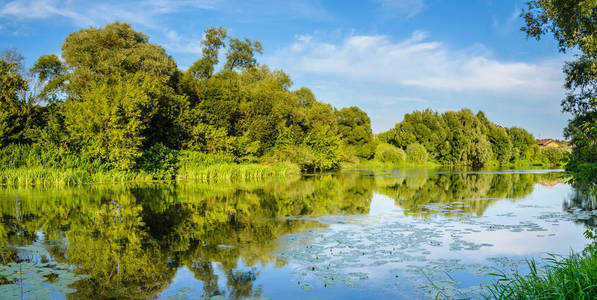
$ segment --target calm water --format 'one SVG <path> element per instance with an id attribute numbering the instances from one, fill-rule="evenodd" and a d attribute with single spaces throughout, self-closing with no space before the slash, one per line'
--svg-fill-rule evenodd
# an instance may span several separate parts
<path id="1" fill-rule="evenodd" d="M 564 254 L 581 250 L 591 242 L 583 237 L 583 232 L 597 220 L 597 209 L 592 201 L 565 183 L 564 173 L 551 171 L 465 172 L 412 170 L 406 171 L 328 175 L 240 184 L 162 183 L 118 185 L 90 185 L 76 188 L 30 189 L 0 189 L 0 298 L 11 298 L 90 299 L 102 298 L 221 299 L 257 298 L 296 299 L 398 298 L 402 299 L 479 297 L 495 277 L 490 273 L 525 271 L 524 258 L 545 258 L 547 253 Z"/>

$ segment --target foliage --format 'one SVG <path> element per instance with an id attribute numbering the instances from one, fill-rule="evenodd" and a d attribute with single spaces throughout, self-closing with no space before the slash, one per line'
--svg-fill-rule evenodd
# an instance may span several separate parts
<path id="1" fill-rule="evenodd" d="M 376 148 L 375 153 L 375 159 L 382 162 L 395 163 L 405 162 L 407 157 L 405 152 L 401 149 L 389 144 L 385 143 L 379 143 Z"/>
<path id="2" fill-rule="evenodd" d="M 475 116 L 469 109 L 441 114 L 428 110 L 409 113 L 394 129 L 380 135 L 381 147 L 373 136 L 369 116 L 357 107 L 335 108 L 318 100 L 310 89 L 302 86 L 295 90 L 289 74 L 258 63 L 257 57 L 263 50 L 260 41 L 231 37 L 223 27 L 206 28 L 200 57 L 185 71 L 181 70 L 161 46 L 149 42 L 149 37 L 133 29 L 129 24 L 118 22 L 73 32 L 66 37 L 60 55 L 41 55 L 27 74 L 22 64 L 23 57 L 10 50 L 0 59 L 0 161 L 7 174 L 6 182 L 21 177 L 27 182 L 43 182 L 43 175 L 51 178 L 62 169 L 81 175 L 81 182 L 128 178 L 163 179 L 212 176 L 225 177 L 237 169 L 250 168 L 254 174 L 266 174 L 278 165 L 296 164 L 303 172 L 336 170 L 343 164 L 374 159 L 394 163 L 403 162 L 406 148 L 412 161 L 419 163 L 429 160 L 439 163 L 481 166 L 494 159 L 505 165 L 526 157 L 529 148 L 515 139 L 517 131 L 498 130 L 481 112 Z M 30 172 L 23 170 L 30 168 L 48 168 L 48 172 Z M 214 170 L 200 174 L 198 170 L 207 166 Z M 223 167 L 227 164 L 241 164 L 237 166 Z M 219 62 L 224 55 L 227 61 Z"/>
<path id="3" fill-rule="evenodd" d="M 410 114 L 406 114 L 403 121 L 399 123 L 392 129 L 379 135 L 380 140 L 404 149 L 409 145 L 416 143 L 422 145 L 429 155 L 429 159 L 448 165 L 466 165 L 480 167 L 488 164 L 492 161 L 496 161 L 499 165 L 506 166 L 510 164 L 515 164 L 521 159 L 536 159 L 531 151 L 536 142 L 532 135 L 525 130 L 515 127 L 508 129 L 500 127 L 488 120 L 483 112 L 479 111 L 476 115 L 466 108 L 459 111 L 450 111 L 439 114 L 428 109 L 423 111 L 416 111 Z"/>
<path id="4" fill-rule="evenodd" d="M 170 149 L 162 144 L 158 142 L 143 152 L 137 163 L 138 168 L 152 175 L 154 179 L 173 179 L 177 173 L 178 163 L 178 151 Z"/>
<path id="5" fill-rule="evenodd" d="M 422 163 L 427 161 L 427 159 L 428 155 L 426 150 L 425 147 L 417 143 L 413 143 L 413 144 L 408 145 L 406 149 L 406 154 L 408 158 L 409 161 L 418 163 Z"/>
<path id="6" fill-rule="evenodd" d="M 567 1 L 545 0 L 533 0 L 528 3 L 527 8 L 523 13 L 527 25 L 521 29 L 529 36 L 539 39 L 545 34 L 552 33 L 558 43 L 562 52 L 574 49 L 581 50 L 575 61 L 567 62 L 564 68 L 566 79 L 564 86 L 568 92 L 562 103 L 563 111 L 573 116 L 565 131 L 565 136 L 570 137 L 573 149 L 570 161 L 566 168 L 575 176 L 577 182 L 591 185 L 597 183 L 597 172 L 591 173 L 597 163 L 597 101 L 597 29 L 595 17 L 597 11 L 597 2 L 576 0 Z"/>
<path id="7" fill-rule="evenodd" d="M 567 153 L 565 149 L 561 148 L 551 147 L 541 147 L 539 153 L 540 157 L 541 157 L 549 164 L 553 166 L 557 165 L 561 165 L 567 157 Z"/>
<path id="8" fill-rule="evenodd" d="M 359 109 L 358 107 L 352 106 L 353 107 L 343 108 L 336 112 L 338 120 L 338 130 L 341 137 L 347 144 L 355 148 L 357 156 L 366 159 L 370 159 L 374 156 L 375 148 L 371 127 L 370 120 L 366 113 Z"/>
<path id="9" fill-rule="evenodd" d="M 71 143 L 81 151 L 81 155 L 86 158 L 97 157 L 105 163 L 124 170 L 129 170 L 134 167 L 136 159 L 141 156 L 144 139 L 143 133 L 149 126 L 149 121 L 156 113 L 157 99 L 152 98 L 149 91 L 153 89 L 160 89 L 159 84 L 150 78 L 140 75 L 128 75 L 123 77 L 116 76 L 96 82 L 92 82 L 89 87 L 82 92 L 80 100 L 70 99 L 66 101 L 64 112 L 66 129 L 70 137 Z"/>
<path id="10" fill-rule="evenodd" d="M 5 146 L 11 143 L 17 143 L 21 141 L 27 116 L 26 113 L 26 104 L 18 94 L 27 89 L 27 81 L 17 72 L 18 64 L 9 62 L 0 57 L 0 146 Z"/>
<path id="11" fill-rule="evenodd" d="M 304 144 L 312 149 L 314 157 L 312 165 L 308 167 L 308 171 L 322 171 L 335 169 L 339 167 L 340 147 L 341 143 L 340 136 L 335 134 L 329 126 L 325 125 L 319 130 L 312 131 L 305 137 Z"/>

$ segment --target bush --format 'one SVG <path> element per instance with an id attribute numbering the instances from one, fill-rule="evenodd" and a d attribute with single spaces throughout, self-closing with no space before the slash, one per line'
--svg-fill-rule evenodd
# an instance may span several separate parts
<path id="1" fill-rule="evenodd" d="M 178 166 L 178 151 L 173 150 L 165 146 L 161 143 L 156 143 L 148 149 L 143 152 L 141 157 L 137 160 L 137 167 L 142 170 L 152 175 L 153 179 L 166 180 L 174 178 L 177 172 Z"/>
<path id="2" fill-rule="evenodd" d="M 413 143 L 415 144 L 410 144 L 407 146 L 406 153 L 408 157 L 409 161 L 419 163 L 426 162 L 427 160 L 428 155 L 426 149 L 421 145 L 417 143 Z"/>
<path id="3" fill-rule="evenodd" d="M 269 158 L 265 159 L 271 162 L 290 162 L 298 165 L 301 171 L 305 171 L 309 172 L 313 171 L 315 167 L 314 164 L 315 156 L 313 152 L 310 147 L 303 145 L 289 145 L 272 153 Z"/>
<path id="4" fill-rule="evenodd" d="M 540 160 L 553 166 L 554 165 L 559 165 L 563 163 L 567 157 L 568 155 L 565 149 L 561 147 L 541 147 L 538 154 Z"/>
<path id="5" fill-rule="evenodd" d="M 310 148 L 313 154 L 313 166 L 311 171 L 326 171 L 336 169 L 340 166 L 340 161 L 341 151 L 340 147 L 342 142 L 339 137 L 330 126 L 326 125 L 318 129 L 309 132 L 303 141 L 304 145 Z"/>
<path id="6" fill-rule="evenodd" d="M 402 162 L 406 160 L 406 153 L 401 149 L 389 144 L 385 143 L 381 143 L 376 146 L 375 152 L 375 159 L 381 162 L 392 163 L 398 163 Z"/>
<path id="7" fill-rule="evenodd" d="M 376 149 L 376 144 L 374 141 L 370 141 L 372 142 L 365 143 L 361 145 L 357 145 L 355 148 L 355 153 L 359 158 L 368 159 L 366 160 L 371 159 L 374 157 Z"/>

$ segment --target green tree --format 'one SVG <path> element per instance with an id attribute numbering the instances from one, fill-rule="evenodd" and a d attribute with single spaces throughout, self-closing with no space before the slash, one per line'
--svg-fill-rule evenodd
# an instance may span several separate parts
<path id="1" fill-rule="evenodd" d="M 24 130 L 27 117 L 26 113 L 27 105 L 19 95 L 28 89 L 28 83 L 18 72 L 19 65 L 14 62 L 8 62 L 2 57 L 0 57 L 0 145 L 5 146 L 10 143 L 17 143 L 21 141 Z"/>
<path id="2" fill-rule="evenodd" d="M 323 127 L 313 130 L 307 134 L 303 143 L 312 149 L 314 156 L 312 169 L 316 171 L 322 171 L 335 169 L 339 167 L 340 146 L 341 144 L 340 137 L 329 125 L 324 125 Z"/>
<path id="3" fill-rule="evenodd" d="M 218 59 L 219 49 L 225 47 L 225 40 L 227 36 L 226 29 L 222 27 L 217 28 L 211 27 L 205 31 L 205 35 L 203 41 L 201 42 L 203 46 L 202 53 L 203 54 L 202 58 L 198 60 L 186 71 L 195 78 L 203 79 L 211 77 L 213 75 L 215 68 L 219 61 Z"/>
<path id="4" fill-rule="evenodd" d="M 185 116 L 187 103 L 185 97 L 180 97 L 173 92 L 176 85 L 172 82 L 177 71 L 175 62 L 161 47 L 148 42 L 147 36 L 132 29 L 129 24 L 116 22 L 101 28 L 90 28 L 71 33 L 65 40 L 62 46 L 62 56 L 64 60 L 68 82 L 66 89 L 69 98 L 74 101 L 81 100 L 99 85 L 111 80 L 116 81 L 121 80 L 116 78 L 127 78 L 131 75 L 143 78 L 153 82 L 153 89 L 142 92 L 152 99 L 156 112 L 150 116 L 143 117 L 152 125 L 144 126 L 144 137 L 147 141 L 144 146 L 149 147 L 158 141 L 171 148 L 178 148 L 182 140 L 186 139 Z M 94 135 L 94 131 L 77 133 L 77 135 Z M 55 60 L 48 58 L 50 65 L 56 65 Z M 137 152 L 133 148 L 130 152 Z"/>
<path id="5" fill-rule="evenodd" d="M 597 183 L 597 101 L 597 39 L 597 23 L 594 19 L 597 15 L 597 2 L 593 1 L 573 0 L 533 0 L 528 2 L 527 8 L 523 13 L 527 25 L 521 29 L 529 36 L 539 39 L 545 34 L 552 33 L 559 44 L 559 50 L 563 52 L 577 48 L 581 53 L 575 61 L 567 62 L 564 68 L 566 77 L 565 88 L 569 91 L 562 101 L 563 111 L 572 115 L 572 119 L 565 131 L 565 135 L 571 138 L 573 150 L 570 162 L 567 167 L 575 176 L 579 182 Z"/>
<path id="6" fill-rule="evenodd" d="M 229 41 L 229 50 L 226 56 L 226 61 L 224 69 L 229 70 L 233 70 L 237 68 L 241 68 L 254 67 L 256 64 L 255 54 L 257 53 L 261 54 L 263 50 L 260 42 L 251 40 L 246 38 L 244 41 L 237 38 L 230 38 Z"/>
<path id="7" fill-rule="evenodd" d="M 375 159 L 382 162 L 393 163 L 397 164 L 398 163 L 406 161 L 407 157 L 406 153 L 402 149 L 386 143 L 379 143 L 376 147 L 375 155 Z"/>
<path id="8" fill-rule="evenodd" d="M 512 127 L 508 129 L 508 134 L 512 143 L 512 146 L 518 150 L 521 158 L 526 159 L 532 158 L 533 152 L 533 146 L 537 144 L 534 136 L 524 129 L 517 127 Z"/>
<path id="9" fill-rule="evenodd" d="M 155 116 L 157 111 L 157 99 L 152 97 L 151 91 L 159 90 L 161 86 L 160 82 L 147 76 L 140 75 L 115 75 L 93 82 L 80 94 L 80 100 L 70 99 L 65 103 L 65 125 L 73 144 L 81 151 L 81 155 L 90 160 L 97 158 L 103 162 L 118 168 L 128 170 L 134 167 L 136 159 L 141 156 L 143 143 L 145 139 L 143 133 L 149 126 L 151 118 Z"/>
<path id="10" fill-rule="evenodd" d="M 373 137 L 370 122 L 368 115 L 357 107 L 354 106 L 350 107 L 335 111 L 338 119 L 338 131 L 343 141 L 354 148 L 358 157 L 368 159 L 372 158 L 375 152 L 375 145 L 373 142 Z"/>
<path id="11" fill-rule="evenodd" d="M 57 56 L 53 54 L 49 55 L 44 55 L 40 56 L 30 71 L 36 76 L 38 86 L 41 90 L 39 94 L 39 97 L 42 102 L 49 103 L 54 103 L 60 100 L 64 97 L 64 86 L 66 79 L 66 70 L 63 64 Z"/>
<path id="12" fill-rule="evenodd" d="M 423 146 L 419 144 L 415 143 L 407 146 L 406 152 L 407 156 L 410 161 L 418 163 L 422 163 L 427 161 L 428 154 L 424 146 Z"/>

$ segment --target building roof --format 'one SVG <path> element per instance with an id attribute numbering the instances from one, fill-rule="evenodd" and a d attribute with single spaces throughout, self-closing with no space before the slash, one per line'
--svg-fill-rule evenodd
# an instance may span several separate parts
<path id="1" fill-rule="evenodd" d="M 537 141 L 538 145 L 542 146 L 555 145 L 559 146 L 559 143 L 555 141 L 552 139 L 542 139 Z"/>

